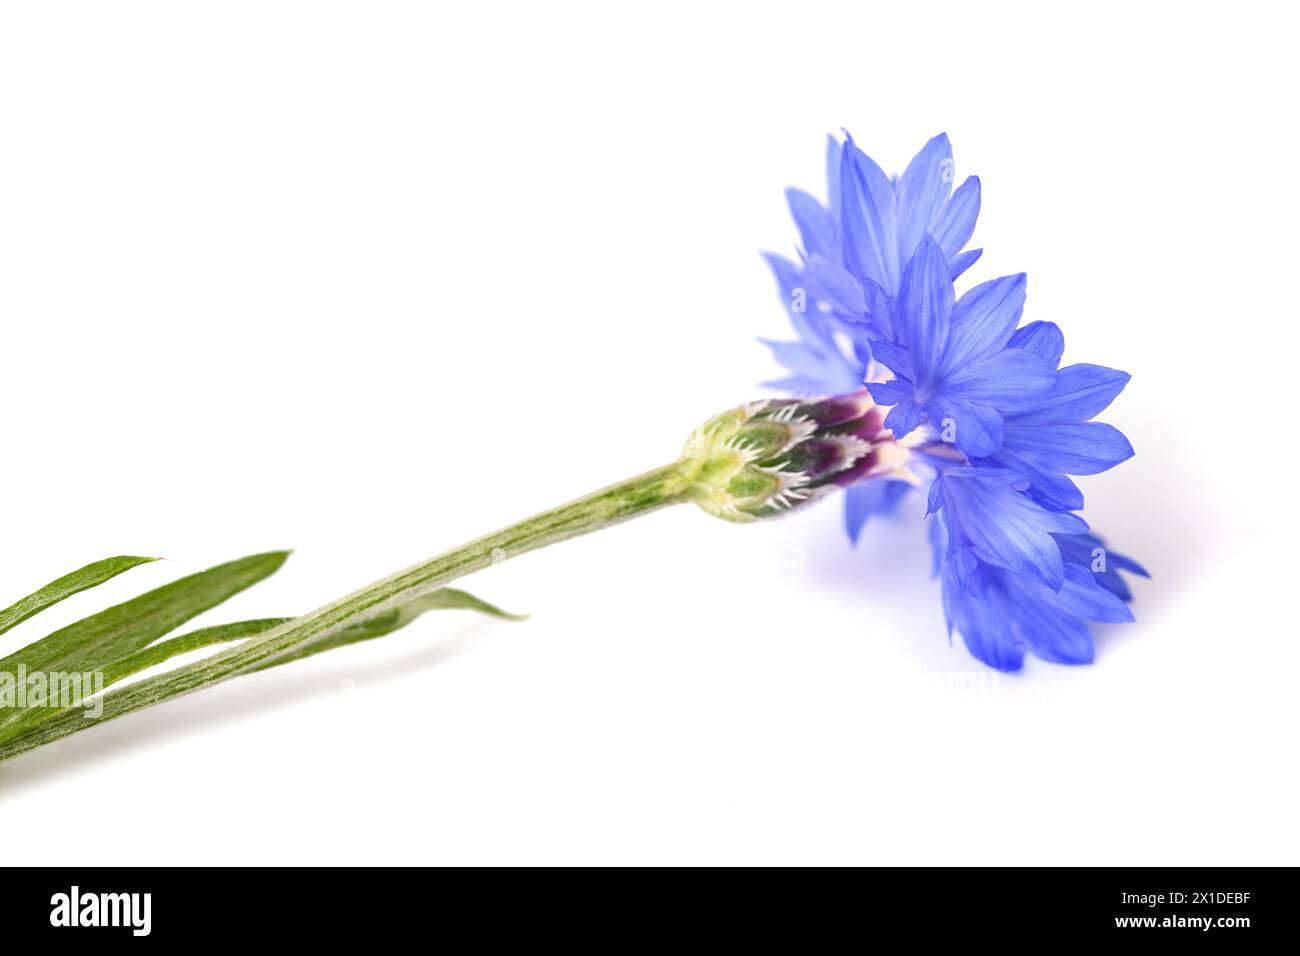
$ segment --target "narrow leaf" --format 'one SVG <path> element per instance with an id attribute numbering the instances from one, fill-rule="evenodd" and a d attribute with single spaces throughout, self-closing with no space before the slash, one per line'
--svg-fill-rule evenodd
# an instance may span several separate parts
<path id="1" fill-rule="evenodd" d="M 453 588 L 442 588 L 401 607 L 410 608 L 421 605 L 423 610 L 446 609 L 463 609 L 474 610 L 487 615 L 511 621 L 528 620 L 529 614 L 518 614 L 507 612 L 465 591 Z"/>
<path id="2" fill-rule="evenodd" d="M 103 670 L 104 685 L 108 686 L 150 667 L 163 663 L 176 656 L 195 650 L 214 645 L 242 639 L 267 630 L 293 619 L 289 618 L 269 618 L 238 622 L 204 628 L 171 638 L 137 651 L 106 666 Z"/>
<path id="3" fill-rule="evenodd" d="M 277 659 L 256 670 L 261 670 L 308 657 L 332 648 L 380 637 L 400 630 L 429 610 L 450 609 L 474 610 L 490 616 L 513 621 L 524 621 L 528 616 L 509 613 L 462 590 L 444 588 L 353 625 L 333 638 Z M 289 618 L 266 618 L 204 628 L 154 644 L 109 665 L 103 669 L 105 687 L 111 685 L 131 675 L 165 662 L 175 656 L 208 646 L 244 639 L 293 620 Z"/>
<path id="4" fill-rule="evenodd" d="M 443 588 L 354 624 L 328 639 L 298 650 L 253 669 L 264 670 L 341 646 L 381 637 L 403 628 L 429 610 L 466 609 L 507 620 L 520 621 L 528 616 L 512 614 L 459 589 Z M 103 713 L 96 718 L 81 706 L 26 708 L 7 726 L 0 725 L 0 760 L 97 724 L 122 712 L 108 705 L 118 696 L 130 693 L 134 689 L 129 687 L 105 696 Z M 106 666 L 102 671 L 104 688 L 178 655 L 209 646 L 248 638 L 294 620 L 290 618 L 272 618 L 246 621 L 204 628 L 151 645 Z M 167 694 L 156 699 L 163 700 L 178 694 Z"/>
<path id="5" fill-rule="evenodd" d="M 0 612 L 0 634 L 4 633 L 23 621 L 77 593 L 95 587 L 136 566 L 158 560 L 150 557 L 118 556 L 92 563 L 55 580 Z"/>
<path id="6" fill-rule="evenodd" d="M 442 609 L 468 609 L 502 619 L 516 621 L 526 620 L 527 616 L 509 613 L 466 592 L 452 588 L 442 588 L 352 625 L 337 634 L 313 644 L 307 645 L 253 670 L 262 670 L 292 661 L 302 659 L 333 648 L 379 637 L 403 628 L 427 611 Z"/>
<path id="7" fill-rule="evenodd" d="M 22 667 L 29 673 L 75 672 L 80 673 L 101 672 L 110 664 L 146 646 L 178 626 L 270 575 L 286 561 L 289 552 L 270 552 L 239 559 L 175 581 L 68 626 L 0 660 L 0 675 L 16 675 Z M 0 710 L 0 728 L 18 719 L 13 710 Z"/>

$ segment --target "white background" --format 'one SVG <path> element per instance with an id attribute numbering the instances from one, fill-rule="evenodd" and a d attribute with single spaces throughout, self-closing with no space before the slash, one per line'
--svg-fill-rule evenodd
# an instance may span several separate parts
<path id="1" fill-rule="evenodd" d="M 786 336 L 785 317 L 758 250 L 792 251 L 796 238 L 780 193 L 790 183 L 822 193 L 824 135 L 843 127 L 894 173 L 938 130 L 951 135 L 959 175 L 981 174 L 985 201 L 974 243 L 989 250 L 962 285 L 1023 269 L 1031 275 L 1027 319 L 1053 319 L 1067 331 L 1067 358 L 1128 369 L 1133 383 L 1105 416 L 1132 438 L 1137 458 L 1085 484 L 1090 522 L 1155 573 L 1136 587 L 1139 624 L 1099 630 L 1097 664 L 1073 669 L 1030 661 L 1022 676 L 998 676 L 947 642 L 918 513 L 869 531 L 855 554 L 840 536 L 838 501 L 777 524 L 736 528 L 684 507 L 488 570 L 466 586 L 533 619 L 518 625 L 444 611 L 395 636 L 202 692 L 0 765 L 6 863 L 871 863 L 1296 864 L 1294 546 L 1297 219 L 1294 32 L 1278 4 L 1191 5 L 809 4 L 766 5 L 6 4 L 0 16 L 0 317 L 3 327 L 3 603 L 82 563 L 117 552 L 166 555 L 5 635 L 4 652 L 111 602 L 224 559 L 278 546 L 298 549 L 281 573 L 198 622 L 301 612 L 460 541 L 670 459 L 697 421 L 747 398 L 777 371 L 754 336 Z"/>

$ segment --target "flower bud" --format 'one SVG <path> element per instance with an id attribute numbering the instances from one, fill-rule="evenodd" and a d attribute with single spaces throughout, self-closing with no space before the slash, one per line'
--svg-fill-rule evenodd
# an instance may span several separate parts
<path id="1" fill-rule="evenodd" d="M 684 449 L 680 465 L 691 486 L 687 496 L 706 511 L 727 520 L 746 522 L 786 513 L 836 487 L 845 486 L 867 476 L 895 470 L 901 464 L 892 432 L 883 428 L 884 414 L 865 391 L 816 401 L 772 400 L 750 404 L 716 416 L 697 428 Z"/>

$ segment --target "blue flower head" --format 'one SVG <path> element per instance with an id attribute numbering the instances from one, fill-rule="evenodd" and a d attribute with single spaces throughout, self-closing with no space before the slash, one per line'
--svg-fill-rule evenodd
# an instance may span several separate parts
<path id="1" fill-rule="evenodd" d="M 845 528 L 855 543 L 870 515 L 891 511 L 913 485 L 929 481 L 929 513 L 949 632 L 958 631 L 974 656 L 1000 670 L 1017 670 L 1027 653 L 1058 663 L 1084 663 L 1094 657 L 1090 622 L 1129 622 L 1131 593 L 1120 572 L 1147 574 L 1138 563 L 1108 550 L 1078 514 L 1085 501 L 1072 476 L 1099 474 L 1134 454 L 1119 430 L 1091 419 L 1108 407 L 1129 381 L 1128 374 L 1090 363 L 1059 367 L 1065 344 L 1059 327 L 1047 321 L 1020 325 L 1027 295 L 1024 274 L 991 279 L 956 297 L 953 282 L 979 258 L 980 250 L 965 251 L 979 210 L 981 184 L 973 176 L 953 191 L 952 156 L 946 135 L 931 139 L 897 180 L 892 180 L 848 138 L 842 145 L 832 140 L 828 157 L 829 205 L 795 189 L 786 194 L 803 242 L 798 261 L 768 256 L 797 336 L 796 342 L 767 343 L 791 375 L 771 384 L 795 393 L 836 393 L 865 388 L 876 403 L 889 409 L 885 420 L 908 464 L 847 489 Z"/>

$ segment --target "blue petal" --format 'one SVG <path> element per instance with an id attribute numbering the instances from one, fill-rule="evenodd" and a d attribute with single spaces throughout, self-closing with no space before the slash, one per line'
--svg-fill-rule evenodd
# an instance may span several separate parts
<path id="1" fill-rule="evenodd" d="M 778 362 L 807 381 L 816 383 L 816 390 L 828 395 L 856 390 L 861 387 L 862 370 L 854 367 L 840 352 L 828 353 L 818 351 L 803 343 L 774 341 L 760 338 L 762 343 L 770 348 Z"/>
<path id="2" fill-rule="evenodd" d="M 761 339 L 762 343 L 770 348 L 778 361 L 796 375 L 799 387 L 790 390 L 805 393 L 835 394 L 854 391 L 861 387 L 864 369 L 851 363 L 839 350 L 820 350 L 804 342 L 783 342 Z M 778 387 L 777 383 L 768 383 L 773 387 Z"/>
<path id="3" fill-rule="evenodd" d="M 943 359 L 944 370 L 953 370 L 962 365 L 990 355 L 1001 349 L 1007 342 L 1021 318 L 1026 296 L 1026 276 L 1022 273 L 990 280 L 971 289 L 956 302 L 953 312 L 948 346 Z"/>
<path id="4" fill-rule="evenodd" d="M 764 253 L 763 257 L 772 269 L 777 281 L 783 304 L 799 337 L 809 344 L 825 352 L 839 352 L 838 347 L 827 324 L 816 311 L 808 311 L 810 290 L 806 288 L 807 282 L 796 265 L 783 257 L 772 253 Z M 803 312 L 797 307 L 802 304 Z M 797 295 L 802 290 L 803 296 Z"/>
<path id="5" fill-rule="evenodd" d="M 1014 413 L 1038 407 L 1044 396 L 1055 384 L 1057 373 L 1039 357 L 1021 349 L 1003 349 L 993 355 L 957 368 L 943 379 L 942 393 L 949 398 L 990 405 L 1006 413 Z"/>
<path id="6" fill-rule="evenodd" d="M 927 518 L 942 508 L 943 504 L 943 486 L 941 482 L 936 480 L 932 482 L 927 495 L 927 507 L 926 516 Z"/>
<path id="7" fill-rule="evenodd" d="M 1061 536 L 1057 538 L 1058 544 L 1066 561 L 1081 565 L 1088 565 L 1092 558 L 1092 549 L 1097 548 L 1103 548 L 1103 539 L 1092 531 L 1078 534 Z"/>
<path id="8" fill-rule="evenodd" d="M 1028 495 L 1049 510 L 1061 512 L 1080 510 L 1084 507 L 1084 496 L 1074 481 L 1064 474 L 1046 471 L 1042 471 L 1032 474 L 1032 483 Z"/>
<path id="9" fill-rule="evenodd" d="M 988 406 L 951 398 L 946 393 L 935 397 L 929 402 L 930 420 L 940 432 L 941 440 L 950 441 L 965 454 L 974 458 L 983 458 L 994 454 L 1003 443 L 1004 421 L 1000 414 Z"/>
<path id="10" fill-rule="evenodd" d="M 1022 422 L 1036 424 L 1085 422 L 1110 405 L 1131 378 L 1127 373 L 1096 365 L 1076 364 L 1061 370 L 1051 391 L 1031 408 L 1024 409 L 1018 417 Z"/>
<path id="11" fill-rule="evenodd" d="M 940 479 L 944 518 L 950 537 L 950 549 L 956 545 L 968 546 L 980 561 L 1011 571 L 1029 575 L 1041 581 L 1054 591 L 1059 591 L 1064 581 L 1064 564 L 1061 551 L 1051 533 L 1075 533 L 1088 530 L 1086 523 L 1076 515 L 1048 512 L 1017 489 L 1015 477 L 992 469 L 958 468 L 947 471 Z"/>
<path id="12" fill-rule="evenodd" d="M 854 356 L 863 372 L 859 379 L 859 388 L 866 377 L 866 372 L 873 357 L 869 343 L 871 337 L 870 330 L 867 326 L 853 323 L 844 323 L 842 330 L 849 339 Z"/>
<path id="13" fill-rule="evenodd" d="M 894 314 L 895 331 L 899 340 L 910 352 L 918 383 L 937 373 L 949 333 L 954 294 L 944 255 L 935 242 L 927 235 L 904 270 Z"/>
<path id="14" fill-rule="evenodd" d="M 1083 620 L 1063 612 L 1046 602 L 1028 600 L 1016 605 L 1015 627 L 1017 632 L 1037 657 L 1053 663 L 1066 664 L 1085 664 L 1094 661 L 1094 647 L 1090 629 Z"/>
<path id="15" fill-rule="evenodd" d="M 969 590 L 972 595 L 981 595 L 985 593 L 985 587 L 983 583 L 984 571 L 988 566 L 981 563 L 974 555 L 969 547 L 961 546 L 950 552 L 946 559 L 948 568 L 952 573 L 954 581 L 964 590 Z"/>
<path id="16" fill-rule="evenodd" d="M 1029 324 L 1015 332 L 1007 344 L 1012 348 L 1020 348 L 1037 355 L 1055 368 L 1059 365 L 1064 349 L 1064 340 L 1062 332 L 1055 323 L 1040 321 L 1036 321 Z"/>
<path id="17" fill-rule="evenodd" d="M 815 255 L 830 256 L 835 254 L 835 227 L 831 216 L 816 198 L 805 192 L 794 188 L 787 188 L 786 193 L 787 201 L 793 218 L 800 232 L 804 250 L 810 256 Z"/>
<path id="18" fill-rule="evenodd" d="M 1133 619 L 1124 603 L 1107 589 L 1105 581 L 1095 580 L 1089 572 L 1075 563 L 1067 563 L 1061 589 L 1056 592 L 1033 580 L 975 559 L 973 565 L 967 550 L 958 550 L 943 566 L 943 604 L 950 634 L 957 629 L 975 656 L 999 669 L 1017 669 L 1026 650 L 1047 661 L 1065 664 L 1090 663 L 1095 651 L 1087 621 L 1122 622 Z M 1067 540 L 1072 551 L 1078 542 L 1096 541 L 1092 534 L 1058 535 L 1064 552 Z"/>
<path id="19" fill-rule="evenodd" d="M 1051 597 L 1060 608 L 1083 619 L 1107 623 L 1127 623 L 1135 620 L 1133 613 L 1121 599 L 1100 584 L 1089 570 L 1076 564 L 1069 563 L 1065 565 L 1066 579 L 1061 591 Z"/>
<path id="20" fill-rule="evenodd" d="M 1006 448 L 1031 455 L 1037 461 L 1050 464 L 1054 470 L 1071 475 L 1090 475 L 1100 473 L 1133 456 L 1133 449 L 1124 435 L 1112 426 L 1098 422 L 1087 422 L 1046 426 L 1025 426 L 1018 417 L 1008 424 L 1004 443 Z"/>
<path id="21" fill-rule="evenodd" d="M 772 270 L 778 284 L 778 288 L 783 298 L 784 303 L 788 308 L 790 304 L 790 293 L 800 285 L 800 271 L 798 266 L 785 257 L 769 252 L 763 252 L 762 256 Z"/>
<path id="22" fill-rule="evenodd" d="M 771 349 L 776 360 L 791 371 L 808 375 L 819 375 L 824 367 L 823 356 L 817 353 L 804 344 L 796 342 L 783 342 L 760 338 L 759 341 Z"/>
<path id="23" fill-rule="evenodd" d="M 861 530 L 870 516 L 874 514 L 887 514 L 893 512 L 903 496 L 911 486 L 907 482 L 876 479 L 861 482 L 851 486 L 845 492 L 845 509 L 844 514 L 845 528 L 852 543 L 857 544 Z"/>
<path id="24" fill-rule="evenodd" d="M 1104 539 L 1092 532 L 1058 537 L 1058 543 L 1066 560 L 1084 566 L 1090 567 L 1098 549 L 1104 553 L 1105 570 L 1095 573 L 1104 574 L 1121 570 L 1149 578 L 1150 574 L 1146 569 L 1131 558 L 1106 546 Z"/>
<path id="25" fill-rule="evenodd" d="M 980 617 L 979 622 L 959 629 L 962 638 L 972 656 L 994 669 L 1004 672 L 1015 672 L 1022 669 L 1025 652 L 1017 642 L 1007 619 L 987 612 Z"/>
<path id="26" fill-rule="evenodd" d="M 1145 578 L 1151 578 L 1150 573 L 1141 565 L 1132 559 L 1120 553 L 1107 550 L 1107 565 L 1108 571 L 1121 570 L 1136 574 Z"/>
<path id="27" fill-rule="evenodd" d="M 1058 469 L 1032 455 L 1009 447 L 1005 437 L 1003 446 L 984 463 L 989 465 L 1012 470 L 1026 477 L 1030 483 L 1028 491 L 1031 497 L 1049 510 L 1062 512 L 1081 510 L 1084 505 L 1084 496 L 1076 485 Z"/>
<path id="28" fill-rule="evenodd" d="M 925 420 L 927 410 L 910 399 L 903 399 L 893 406 L 884 421 L 884 426 L 892 431 L 895 437 L 901 439 L 921 425 Z M 874 398 L 878 388 L 876 384 L 868 384 L 867 388 Z"/>
<path id="29" fill-rule="evenodd" d="M 952 151 L 946 134 L 940 134 L 930 140 L 913 159 L 897 183 L 897 216 L 899 261 L 906 262 L 916 250 L 922 237 L 929 232 L 941 213 L 952 189 Z"/>
<path id="30" fill-rule="evenodd" d="M 926 522 L 927 528 L 927 538 L 930 545 L 932 558 L 931 565 L 931 577 L 937 576 L 942 568 L 944 554 L 946 549 L 946 536 L 942 520 L 928 513 Z"/>
<path id="31" fill-rule="evenodd" d="M 1093 657 L 1092 635 L 1083 619 L 1066 608 L 1069 602 L 1041 586 L 1004 571 L 979 563 L 967 574 L 970 584 L 965 590 L 959 589 L 951 562 L 945 569 L 943 594 L 945 611 L 951 629 L 955 626 L 974 655 L 993 666 L 1003 669 L 1018 669 L 1026 649 L 1048 661 L 1065 664 L 1089 663 Z"/>
<path id="32" fill-rule="evenodd" d="M 1057 540 L 1065 561 L 1088 569 L 1097 582 L 1125 602 L 1132 600 L 1132 593 L 1121 575 L 1121 571 L 1149 577 L 1148 572 L 1139 564 L 1127 556 L 1106 547 L 1103 540 L 1093 533 L 1057 536 Z M 1097 566 L 1100 557 L 1102 566 Z"/>
<path id="33" fill-rule="evenodd" d="M 865 385 L 874 402 L 883 406 L 896 405 L 902 402 L 910 400 L 914 392 L 914 386 L 909 380 L 903 377 L 897 377 L 886 382 L 878 383 L 869 383 Z"/>
<path id="34" fill-rule="evenodd" d="M 1005 600 L 1000 593 L 995 592 L 987 596 L 967 589 L 956 573 L 956 565 L 951 560 L 945 565 L 943 583 L 943 602 L 951 633 L 955 629 L 959 632 L 970 653 L 980 661 L 1001 671 L 1018 671 L 1023 665 L 1024 647 L 1012 627 L 1013 617 L 1006 612 Z"/>
<path id="35" fill-rule="evenodd" d="M 840 181 L 841 191 L 840 216 L 844 263 L 852 273 L 877 281 L 887 292 L 898 288 L 899 266 L 897 253 L 895 196 L 892 184 L 879 166 L 854 145 L 850 139 L 843 144 Z"/>
<path id="36" fill-rule="evenodd" d="M 905 347 L 886 340 L 878 340 L 871 342 L 873 354 L 876 360 L 891 370 L 898 376 L 909 380 L 909 394 L 911 390 L 910 384 L 914 376 L 910 355 Z M 876 401 L 881 404 L 892 404 L 895 402 L 885 402 L 877 397 Z"/>
<path id="37" fill-rule="evenodd" d="M 969 240 L 974 230 L 980 207 L 980 182 L 977 176 L 970 176 L 949 198 L 931 233 L 948 258 L 958 254 Z"/>
<path id="38" fill-rule="evenodd" d="M 1121 600 L 1127 603 L 1133 600 L 1133 594 L 1128 585 L 1119 574 L 1099 574 L 1095 576 L 1101 585 L 1111 591 Z"/>
<path id="39" fill-rule="evenodd" d="M 837 313 L 849 317 L 861 317 L 866 310 L 867 301 L 864 297 L 862 283 L 842 267 L 824 256 L 815 254 L 810 257 L 806 267 L 808 277 L 818 293 L 823 294 Z"/>
<path id="40" fill-rule="evenodd" d="M 895 333 L 892 318 L 894 303 L 888 294 L 876 283 L 869 279 L 864 279 L 861 283 L 861 291 L 865 300 L 865 312 L 869 325 L 873 326 L 879 338 L 895 340 Z"/>
<path id="41" fill-rule="evenodd" d="M 950 278 L 955 281 L 981 257 L 983 248 L 967 251 L 949 259 Z"/>

